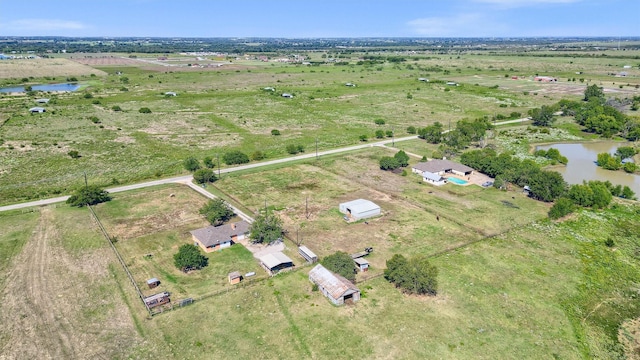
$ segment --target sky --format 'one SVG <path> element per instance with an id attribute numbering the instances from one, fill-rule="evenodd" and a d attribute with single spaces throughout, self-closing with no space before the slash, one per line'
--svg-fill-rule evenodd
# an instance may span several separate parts
<path id="1" fill-rule="evenodd" d="M 640 0 L 325 0 L 319 1 L 303 0 L 53 0 L 0 0 L 0 36 L 134 37 L 281 37 L 285 38 L 384 37 L 619 37 L 640 36 Z"/>

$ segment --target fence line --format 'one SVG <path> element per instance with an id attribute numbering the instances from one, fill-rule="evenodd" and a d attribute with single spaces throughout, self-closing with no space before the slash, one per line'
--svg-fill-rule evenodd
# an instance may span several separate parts
<path id="1" fill-rule="evenodd" d="M 87 206 L 96 222 L 102 233 L 107 240 L 110 245 L 128 277 L 132 284 L 137 294 L 147 310 L 152 317 L 153 313 L 144 300 L 144 297 L 140 289 L 136 283 L 126 264 L 123 259 L 119 253 L 107 231 L 90 205 Z"/>

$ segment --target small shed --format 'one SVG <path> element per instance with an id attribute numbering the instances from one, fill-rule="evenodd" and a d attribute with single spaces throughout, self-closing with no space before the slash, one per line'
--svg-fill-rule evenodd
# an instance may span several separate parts
<path id="1" fill-rule="evenodd" d="M 272 275 L 274 275 L 281 271 L 294 266 L 293 262 L 291 259 L 281 252 L 275 252 L 263 256 L 259 259 L 262 266 Z"/>
<path id="2" fill-rule="evenodd" d="M 305 246 L 303 245 L 304 246 L 299 246 L 298 251 L 301 256 L 308 262 L 310 263 L 314 263 L 318 261 L 318 256 Z"/>
<path id="3" fill-rule="evenodd" d="M 424 78 L 420 77 L 422 78 L 418 78 L 418 81 L 427 82 L 429 82 L 429 79 L 428 78 Z"/>
<path id="4" fill-rule="evenodd" d="M 237 284 L 241 282 L 242 278 L 242 276 L 239 271 L 235 271 L 228 274 L 228 279 L 231 285 L 232 284 Z"/>
<path id="5" fill-rule="evenodd" d="M 39 104 L 46 104 L 51 100 L 47 98 L 42 98 L 40 99 L 36 99 L 35 102 Z"/>
<path id="6" fill-rule="evenodd" d="M 288 93 L 283 93 L 281 96 L 285 98 L 293 98 L 293 95 Z"/>
<path id="7" fill-rule="evenodd" d="M 153 308 L 164 304 L 170 303 L 170 293 L 168 292 L 161 292 L 163 293 L 158 293 L 144 298 L 144 302 L 149 308 Z"/>
<path id="8" fill-rule="evenodd" d="M 451 81 L 447 82 L 446 81 L 446 85 L 453 86 L 458 86 L 458 83 Z"/>
<path id="9" fill-rule="evenodd" d="M 381 211 L 380 206 L 368 200 L 362 199 L 357 199 L 355 200 L 339 204 L 339 211 L 344 214 L 347 221 L 355 221 L 380 215 Z"/>
<path id="10" fill-rule="evenodd" d="M 360 290 L 355 285 L 345 278 L 337 274 L 333 273 L 318 263 L 309 273 L 309 279 L 312 283 L 317 285 L 322 294 L 328 298 L 336 305 L 342 305 L 346 302 L 357 302 L 360 298 Z"/>
<path id="11" fill-rule="evenodd" d="M 345 84 L 345 86 L 350 87 L 356 87 L 356 84 L 348 82 Z"/>
<path id="12" fill-rule="evenodd" d="M 175 92 L 165 92 L 164 95 L 167 96 L 177 96 L 177 93 Z"/>
<path id="13" fill-rule="evenodd" d="M 354 261 L 358 270 L 362 272 L 364 272 L 368 271 L 369 265 L 369 263 L 365 258 L 362 257 L 354 259 Z"/>
<path id="14" fill-rule="evenodd" d="M 30 109 L 29 108 L 30 113 L 42 113 L 46 112 L 46 109 L 42 107 L 34 107 Z"/>
<path id="15" fill-rule="evenodd" d="M 155 288 L 160 285 L 160 281 L 156 278 L 151 278 L 146 281 L 147 284 L 150 289 Z"/>

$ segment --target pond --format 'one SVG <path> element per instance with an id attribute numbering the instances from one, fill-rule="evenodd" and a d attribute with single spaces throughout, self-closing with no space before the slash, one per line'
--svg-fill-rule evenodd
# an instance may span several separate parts
<path id="1" fill-rule="evenodd" d="M 53 92 L 62 91 L 75 91 L 80 88 L 80 85 L 73 83 L 61 83 L 57 84 L 51 84 L 33 85 L 32 88 L 33 91 L 49 91 Z M 6 93 L 25 92 L 25 86 L 19 86 L 17 87 L 12 87 L 0 88 L 0 93 Z"/>
<path id="2" fill-rule="evenodd" d="M 608 180 L 615 185 L 629 186 L 637 195 L 640 195 L 640 175 L 630 174 L 620 171 L 614 171 L 602 169 L 596 165 L 597 155 L 604 152 L 615 153 L 616 149 L 621 146 L 629 146 L 632 144 L 607 141 L 602 142 L 576 143 L 571 144 L 561 143 L 541 146 L 537 146 L 536 150 L 540 149 L 547 150 L 550 148 L 558 149 L 561 154 L 569 159 L 567 166 L 560 166 L 553 169 L 561 173 L 566 182 L 570 184 L 580 184 L 584 181 L 595 180 L 605 181 Z"/>

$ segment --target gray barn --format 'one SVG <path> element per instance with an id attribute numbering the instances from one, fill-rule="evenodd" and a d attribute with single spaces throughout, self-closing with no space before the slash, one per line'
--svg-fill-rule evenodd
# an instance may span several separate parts
<path id="1" fill-rule="evenodd" d="M 347 279 L 337 274 L 333 273 L 318 263 L 309 273 L 309 279 L 312 283 L 317 284 L 320 291 L 336 305 L 342 305 L 346 302 L 350 301 L 355 302 L 360 299 L 360 292 L 358 288 Z"/>
<path id="2" fill-rule="evenodd" d="M 339 209 L 341 213 L 345 214 L 347 221 L 355 221 L 380 215 L 381 211 L 380 207 L 376 204 L 368 200 L 362 199 L 355 200 L 339 204 Z"/>

